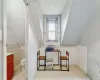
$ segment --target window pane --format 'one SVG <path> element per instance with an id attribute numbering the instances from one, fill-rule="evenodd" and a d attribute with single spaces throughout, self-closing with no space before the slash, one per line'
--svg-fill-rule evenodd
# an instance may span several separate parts
<path id="1" fill-rule="evenodd" d="M 55 28 L 56 24 L 54 19 L 53 21 L 49 21 L 48 24 L 48 31 L 55 31 Z"/>
<path id="2" fill-rule="evenodd" d="M 55 40 L 55 32 L 50 32 L 48 33 L 49 37 L 49 40 Z"/>

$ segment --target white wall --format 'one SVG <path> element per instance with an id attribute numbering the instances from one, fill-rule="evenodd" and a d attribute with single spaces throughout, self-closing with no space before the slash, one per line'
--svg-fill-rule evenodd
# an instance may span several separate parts
<path id="1" fill-rule="evenodd" d="M 2 40 L 1 35 L 2 37 L 2 32 L 0 31 L 0 80 L 4 80 L 2 79 L 3 75 L 3 69 L 2 71 L 3 66 L 3 62 L 2 64 L 3 61 L 3 57 L 2 59 L 3 56 L 2 51 Z M 2 13 L 3 12 L 2 9 L 3 11 L 2 5 L 2 1 L 4 0 L 0 0 L 0 30 L 3 30 L 2 29 L 3 24 L 2 26 L 3 23 L 1 22 L 3 22 L 2 17 L 3 16 Z"/>
<path id="2" fill-rule="evenodd" d="M 27 17 L 27 21 L 26 26 L 27 24 L 26 29 L 27 30 L 26 33 L 27 31 L 26 35 L 26 39 L 27 53 L 26 55 L 27 59 L 27 68 L 28 70 L 27 69 L 28 73 L 26 73 L 28 80 L 34 80 L 34 77 L 36 73 L 37 69 L 37 54 L 39 46 L 37 38 L 37 36 L 34 24 L 33 25 L 32 14 L 30 10 L 30 6 L 28 6 L 27 9 L 27 13 L 28 13 Z"/>
<path id="3" fill-rule="evenodd" d="M 66 56 L 66 51 L 68 51 L 70 56 L 69 59 L 70 57 L 70 65 L 77 65 L 79 59 L 77 58 L 79 58 L 78 55 L 77 46 L 65 46 L 63 47 L 56 47 L 56 48 L 61 50 L 61 54 L 62 56 Z M 53 53 L 47 53 L 47 55 L 52 56 L 53 54 L 54 59 L 54 63 L 57 64 L 59 63 L 57 63 L 58 61 L 58 56 L 56 55 L 59 55 L 55 53 L 51 54 Z M 42 47 L 40 50 L 40 54 L 44 56 L 45 54 L 45 47 Z M 43 64 L 42 60 L 41 63 L 42 64 Z M 66 62 L 62 63 L 65 64 L 65 63 Z"/>
<path id="4" fill-rule="evenodd" d="M 89 20 L 85 26 L 84 33 L 81 35 L 80 40 L 80 44 L 83 46 L 87 46 L 87 54 L 88 54 L 87 58 L 88 64 L 87 63 L 88 70 L 88 74 L 92 79 L 93 80 L 100 80 L 100 70 L 99 72 L 100 69 L 100 0 L 98 0 L 98 3 L 97 4 L 99 4 L 99 6 L 98 10 L 97 10 L 95 15 Z M 94 5 L 96 6 L 98 5 Z"/>
<path id="5" fill-rule="evenodd" d="M 85 71 L 83 72 L 87 74 L 87 47 L 86 46 L 82 46 L 78 45 L 77 48 L 78 57 L 78 61 L 77 65 L 79 66 L 82 71 Z"/>
<path id="6" fill-rule="evenodd" d="M 78 58 L 77 46 L 65 46 L 67 47 L 62 47 L 62 48 L 61 52 L 62 50 L 62 55 L 67 55 L 65 53 L 66 49 L 69 53 L 69 54 L 70 58 L 69 56 L 70 62 L 69 60 L 71 66 L 72 65 L 77 65 L 78 60 L 79 56 Z"/>
<path id="7" fill-rule="evenodd" d="M 30 25 L 29 28 L 29 33 L 28 37 L 29 35 L 28 40 L 28 57 L 27 55 L 28 59 L 28 80 L 34 80 L 34 77 L 36 73 L 37 69 L 37 54 L 38 50 L 37 41 L 35 38 L 34 33 L 33 34 L 32 29 Z"/>

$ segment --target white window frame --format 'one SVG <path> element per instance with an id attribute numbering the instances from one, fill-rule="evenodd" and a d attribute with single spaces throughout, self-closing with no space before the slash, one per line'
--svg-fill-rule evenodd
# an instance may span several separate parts
<path id="1" fill-rule="evenodd" d="M 58 41 L 58 35 L 57 37 L 58 33 L 58 18 L 54 18 L 50 19 L 47 19 L 46 23 L 47 21 L 47 31 L 46 29 L 47 33 L 47 41 Z M 48 21 L 52 20 L 50 21 L 55 20 L 55 40 L 50 40 L 49 38 L 49 34 L 48 27 L 49 29 L 48 25 Z"/>

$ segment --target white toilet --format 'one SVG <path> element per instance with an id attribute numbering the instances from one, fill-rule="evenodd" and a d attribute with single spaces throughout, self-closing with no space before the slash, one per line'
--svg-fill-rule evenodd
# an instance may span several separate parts
<path id="1" fill-rule="evenodd" d="M 21 72 L 22 70 L 22 73 L 25 68 L 25 61 L 26 61 L 24 57 L 21 61 L 20 66 L 21 64 Z"/>

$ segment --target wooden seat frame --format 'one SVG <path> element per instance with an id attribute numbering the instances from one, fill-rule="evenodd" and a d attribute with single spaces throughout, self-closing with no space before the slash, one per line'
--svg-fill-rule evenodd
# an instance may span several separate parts
<path id="1" fill-rule="evenodd" d="M 66 51 L 66 56 L 60 56 L 60 67 L 61 71 L 69 71 L 69 53 L 70 52 Z M 62 70 L 62 65 L 63 67 L 62 62 L 64 60 L 66 60 L 66 66 L 67 70 Z"/>
<path id="2" fill-rule="evenodd" d="M 46 56 L 40 56 L 40 51 L 38 51 L 37 54 L 37 70 L 40 71 L 44 71 L 45 69 L 45 64 Z M 44 61 L 44 65 L 40 65 L 40 61 L 43 60 Z M 44 66 L 44 69 L 40 69 L 39 70 L 40 66 Z M 39 61 L 39 62 L 38 63 L 38 61 Z"/>

